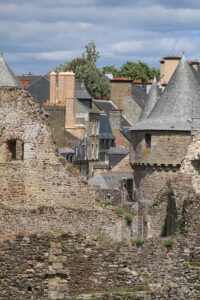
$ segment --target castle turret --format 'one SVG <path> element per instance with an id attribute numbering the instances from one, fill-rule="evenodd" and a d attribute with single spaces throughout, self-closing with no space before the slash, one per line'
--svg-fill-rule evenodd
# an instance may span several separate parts
<path id="1" fill-rule="evenodd" d="M 145 103 L 144 107 L 140 115 L 139 120 L 140 121 L 141 121 L 147 117 L 150 114 L 158 99 L 158 95 L 159 95 L 157 84 L 156 78 L 155 76 L 153 81 L 147 97 L 147 99 Z"/>
<path id="2" fill-rule="evenodd" d="M 0 88 L 1 86 L 12 87 L 20 87 L 20 83 L 19 81 L 11 69 L 6 62 L 2 54 L 0 56 Z"/>
<path id="3" fill-rule="evenodd" d="M 132 155 L 131 162 L 134 172 L 134 186 L 136 195 L 135 199 L 138 203 L 139 209 L 138 213 L 140 222 L 138 228 L 138 234 L 148 237 L 161 234 L 161 224 L 148 213 L 150 209 L 156 200 L 159 193 L 163 188 L 167 188 L 167 182 L 172 179 L 180 167 L 188 147 L 192 139 L 192 130 L 200 130 L 200 87 L 197 79 L 195 70 L 182 57 L 175 71 L 163 93 L 156 103 L 156 99 L 155 84 L 152 88 L 152 98 L 149 94 L 149 101 L 145 106 L 140 118 L 136 124 L 132 128 Z M 151 108 L 147 109 L 150 103 L 155 104 L 149 115 Z"/>

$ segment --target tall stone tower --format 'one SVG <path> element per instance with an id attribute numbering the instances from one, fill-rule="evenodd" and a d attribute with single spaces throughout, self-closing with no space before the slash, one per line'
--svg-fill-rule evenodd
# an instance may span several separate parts
<path id="1" fill-rule="evenodd" d="M 138 121 L 132 129 L 132 154 L 131 163 L 134 173 L 134 178 L 135 200 L 138 204 L 138 234 L 145 237 L 149 237 L 160 234 L 160 232 L 155 232 L 153 224 L 156 222 L 149 213 L 150 208 L 155 202 L 160 191 L 167 186 L 168 181 L 172 179 L 180 167 L 185 154 L 192 139 L 192 132 L 200 129 L 200 88 L 198 80 L 195 73 L 196 72 L 182 57 L 168 85 L 158 100 L 155 80 L 152 86 L 146 104 Z"/>

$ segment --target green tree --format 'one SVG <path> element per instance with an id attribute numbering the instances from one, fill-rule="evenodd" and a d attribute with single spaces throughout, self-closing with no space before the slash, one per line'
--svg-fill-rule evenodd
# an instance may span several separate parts
<path id="1" fill-rule="evenodd" d="M 141 79 L 145 84 L 149 79 L 153 79 L 154 76 L 159 77 L 159 70 L 158 70 L 154 68 L 150 68 L 147 64 L 140 61 L 137 63 L 129 61 L 127 62 L 121 66 L 119 73 L 120 76 L 129 77 L 135 79 Z"/>
<path id="2" fill-rule="evenodd" d="M 99 57 L 99 53 L 96 49 L 96 46 L 94 42 L 91 42 L 85 46 L 85 50 L 82 55 L 83 56 L 75 58 L 71 61 L 61 65 L 57 68 L 56 67 L 56 71 L 60 71 L 60 70 L 64 71 L 71 70 L 75 73 L 76 78 L 85 82 L 85 85 L 88 91 L 91 95 L 93 97 L 97 99 L 98 98 L 106 99 L 109 98 L 110 87 L 104 76 L 103 72 L 96 67 L 96 62 Z"/>
<path id="3" fill-rule="evenodd" d="M 109 65 L 111 66 L 104 66 L 102 69 L 103 74 L 110 73 L 115 77 L 118 76 L 119 71 L 118 70 L 114 65 Z"/>
<path id="4" fill-rule="evenodd" d="M 97 61 L 100 57 L 100 55 L 96 48 L 96 43 L 95 45 L 94 41 L 89 42 L 86 46 L 85 44 L 85 50 L 82 54 L 82 58 L 90 62 L 95 65 Z"/>

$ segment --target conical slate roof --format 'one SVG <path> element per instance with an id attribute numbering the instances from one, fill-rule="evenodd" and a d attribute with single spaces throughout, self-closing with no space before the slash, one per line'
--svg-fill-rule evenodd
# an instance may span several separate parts
<path id="1" fill-rule="evenodd" d="M 179 63 L 175 71 L 163 93 L 155 105 L 152 111 L 149 116 L 144 119 L 138 121 L 132 129 L 133 130 L 168 130 L 187 131 L 191 131 L 193 128 L 193 123 L 192 125 L 193 118 L 200 118 L 200 87 L 199 83 L 197 79 L 196 73 L 192 67 L 188 65 L 185 59 L 186 58 L 182 58 Z M 195 127 L 195 129 L 200 129 L 200 123 L 199 128 Z"/>
<path id="2" fill-rule="evenodd" d="M 158 90 L 156 78 L 155 77 L 153 81 L 147 97 L 147 99 L 145 103 L 144 107 L 140 115 L 139 120 L 140 121 L 141 121 L 147 117 L 150 114 L 158 99 Z"/>
<path id="3" fill-rule="evenodd" d="M 0 87 L 2 86 L 19 87 L 20 87 L 20 84 L 17 78 L 13 72 L 10 68 L 5 61 L 3 56 L 1 54 L 0 56 Z"/>

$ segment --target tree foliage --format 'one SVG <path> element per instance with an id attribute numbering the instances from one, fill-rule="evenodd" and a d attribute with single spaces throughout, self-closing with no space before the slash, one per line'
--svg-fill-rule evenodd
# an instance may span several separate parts
<path id="1" fill-rule="evenodd" d="M 111 66 L 104 66 L 102 69 L 103 74 L 110 73 L 115 77 L 118 76 L 119 72 L 119 70 L 113 65 L 109 65 Z"/>
<path id="2" fill-rule="evenodd" d="M 110 89 L 109 83 L 106 80 L 104 74 L 107 73 L 112 73 L 114 77 L 120 76 L 121 77 L 129 77 L 129 78 L 142 80 L 145 84 L 149 79 L 153 79 L 155 75 L 159 79 L 159 70 L 155 68 L 150 68 L 147 64 L 140 61 L 136 63 L 134 62 L 128 61 L 122 65 L 119 69 L 112 65 L 108 66 L 104 66 L 102 69 L 98 69 L 96 65 L 97 60 L 100 58 L 99 52 L 97 51 L 95 43 L 92 41 L 86 45 L 84 51 L 80 57 L 75 58 L 69 62 L 62 64 L 54 70 L 58 71 L 63 71 L 72 70 L 75 74 L 76 78 L 85 82 L 85 86 L 92 97 L 97 98 L 108 98 Z"/>
<path id="3" fill-rule="evenodd" d="M 82 55 L 81 57 L 78 57 L 69 62 L 66 63 L 59 66 L 56 70 L 57 71 L 63 70 L 64 71 L 70 70 L 74 72 L 77 79 L 85 81 L 85 85 L 88 91 L 91 95 L 93 97 L 97 99 L 98 98 L 108 98 L 110 89 L 109 84 L 106 80 L 102 71 L 96 67 L 96 62 L 99 57 L 99 53 L 96 49 L 96 44 L 95 46 L 94 42 L 91 42 L 85 46 L 85 50 Z"/>
<path id="4" fill-rule="evenodd" d="M 97 61 L 100 57 L 100 55 L 96 48 L 96 43 L 95 45 L 94 41 L 89 42 L 86 46 L 85 44 L 85 50 L 82 54 L 82 58 L 90 62 L 95 65 Z"/>
<path id="5" fill-rule="evenodd" d="M 114 66 L 104 66 L 102 69 L 103 73 L 112 73 L 114 77 L 118 77 L 116 76 L 122 77 L 126 77 L 134 79 L 142 80 L 145 84 L 149 79 L 153 79 L 155 75 L 158 79 L 160 75 L 159 72 L 159 70 L 155 68 L 150 68 L 147 64 L 140 61 L 136 63 L 137 62 L 134 62 L 128 61 L 121 66 L 120 69 L 118 69 Z"/>
<path id="6" fill-rule="evenodd" d="M 138 63 L 127 61 L 129 62 L 127 62 L 121 66 L 119 73 L 120 76 L 129 77 L 135 79 L 139 79 L 143 81 L 145 84 L 149 79 L 153 79 L 155 75 L 158 79 L 159 77 L 159 70 L 158 70 L 154 68 L 150 68 L 147 64 L 140 61 Z"/>

